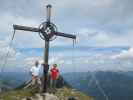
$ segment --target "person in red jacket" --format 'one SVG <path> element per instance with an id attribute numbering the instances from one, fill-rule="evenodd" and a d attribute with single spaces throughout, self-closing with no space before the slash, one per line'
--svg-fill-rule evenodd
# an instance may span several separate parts
<path id="1" fill-rule="evenodd" d="M 56 84 L 57 80 L 59 77 L 59 71 L 57 67 L 57 64 L 53 64 L 53 66 L 50 70 L 50 82 L 51 88 L 56 88 Z"/>

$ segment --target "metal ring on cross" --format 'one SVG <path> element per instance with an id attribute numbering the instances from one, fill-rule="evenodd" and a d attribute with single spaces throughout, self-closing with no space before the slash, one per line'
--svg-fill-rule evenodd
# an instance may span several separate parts
<path id="1" fill-rule="evenodd" d="M 48 40 L 52 41 L 52 40 L 56 39 L 56 37 L 55 33 L 57 32 L 57 28 L 55 24 L 46 22 L 44 22 L 40 24 L 39 29 L 40 30 L 39 33 L 40 37 L 44 40 Z"/>

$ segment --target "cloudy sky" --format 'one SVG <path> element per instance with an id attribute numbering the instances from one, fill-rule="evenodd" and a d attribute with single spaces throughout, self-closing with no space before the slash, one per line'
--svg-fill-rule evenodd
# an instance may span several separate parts
<path id="1" fill-rule="evenodd" d="M 132 65 L 133 67 L 133 38 L 132 40 L 133 34 L 133 5 L 132 7 L 133 1 L 131 0 L 60 0 L 62 1 L 56 0 L 1 0 L 0 7 L 0 17 L 1 21 L 0 26 L 0 52 L 1 50 L 0 58 L 2 59 L 0 62 L 1 68 L 5 61 L 5 56 L 9 50 L 8 64 L 6 64 L 6 70 L 14 70 L 16 67 L 20 69 L 25 70 L 30 67 L 34 60 L 43 58 L 43 53 L 44 41 L 40 39 L 38 33 L 34 33 L 28 32 L 17 31 L 11 48 L 9 44 L 13 30 L 12 25 L 15 24 L 38 27 L 41 22 L 45 21 L 46 17 L 46 11 L 45 6 L 48 4 L 52 4 L 52 20 L 57 26 L 59 31 L 78 35 L 77 36 L 77 40 L 75 45 L 75 49 L 73 49 L 72 44 L 72 40 L 60 37 L 55 40 L 51 42 L 50 59 L 51 64 L 55 62 L 59 64 L 61 70 L 72 71 L 76 69 L 77 71 L 81 70 L 84 71 L 92 69 L 95 70 L 133 70 Z"/>

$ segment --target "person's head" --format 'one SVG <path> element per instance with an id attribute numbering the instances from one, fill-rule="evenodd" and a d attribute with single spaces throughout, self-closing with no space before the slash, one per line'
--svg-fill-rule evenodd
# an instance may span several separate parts
<path id="1" fill-rule="evenodd" d="M 56 68 L 57 66 L 57 64 L 53 64 L 53 67 Z"/>
<path id="2" fill-rule="evenodd" d="M 38 68 L 39 63 L 37 60 L 35 63 L 36 68 L 37 66 Z"/>

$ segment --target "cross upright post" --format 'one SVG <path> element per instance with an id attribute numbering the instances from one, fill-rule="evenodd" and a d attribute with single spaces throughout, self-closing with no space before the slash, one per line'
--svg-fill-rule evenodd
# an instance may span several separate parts
<path id="1" fill-rule="evenodd" d="M 51 5 L 47 5 L 46 7 L 47 11 L 46 10 L 47 14 L 46 22 L 41 23 L 39 27 L 39 28 L 25 26 L 17 25 L 13 25 L 14 30 L 21 30 L 25 31 L 38 32 L 40 36 L 44 41 L 45 39 L 45 43 L 44 56 L 44 64 L 43 73 L 42 92 L 45 92 L 43 93 L 47 92 L 47 76 L 49 68 L 48 59 L 49 61 L 49 42 L 57 38 L 56 37 L 56 36 L 60 36 L 68 38 L 76 39 L 76 36 L 71 34 L 61 33 L 63 32 L 58 32 L 57 29 L 56 25 L 52 23 L 51 22 L 50 17 L 51 19 L 51 7 L 52 7 Z"/>

